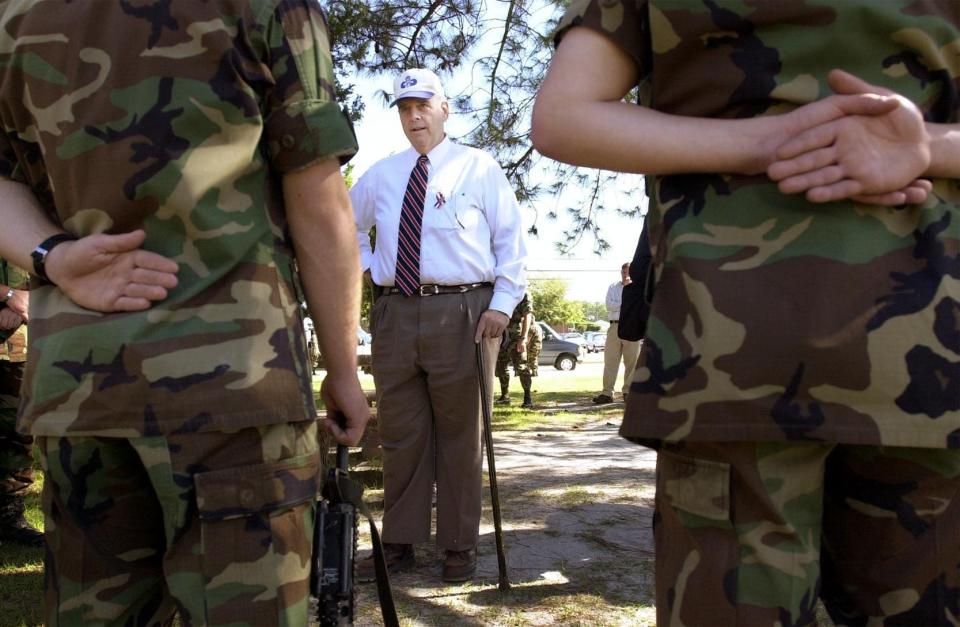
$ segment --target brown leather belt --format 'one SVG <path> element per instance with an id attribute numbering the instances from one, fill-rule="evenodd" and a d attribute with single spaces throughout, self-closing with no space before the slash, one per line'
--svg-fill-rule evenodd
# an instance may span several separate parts
<path id="1" fill-rule="evenodd" d="M 485 287 L 491 287 L 494 285 L 489 282 L 480 282 L 460 285 L 438 285 L 432 284 L 422 285 L 410 296 L 429 296 L 441 294 L 450 294 L 463 293 Z M 401 290 L 394 286 L 384 286 L 380 288 L 380 295 L 402 294 Z"/>

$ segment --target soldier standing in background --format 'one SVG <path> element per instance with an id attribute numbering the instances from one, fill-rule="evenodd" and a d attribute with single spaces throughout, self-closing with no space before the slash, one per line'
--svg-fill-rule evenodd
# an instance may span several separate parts
<path id="1" fill-rule="evenodd" d="M 529 363 L 529 347 L 531 331 L 533 320 L 532 305 L 528 294 L 524 296 L 515 308 L 506 329 L 507 337 L 506 342 L 502 343 L 498 354 L 495 374 L 500 382 L 501 394 L 495 401 L 500 404 L 509 404 L 509 390 L 510 376 L 507 365 L 512 365 L 514 372 L 520 381 L 524 394 L 522 408 L 533 408 L 533 403 L 531 393 L 532 375 Z"/>
<path id="2" fill-rule="evenodd" d="M 619 433 L 658 450 L 654 523 L 657 625 L 814 625 L 818 596 L 837 625 L 956 625 L 960 609 L 960 236 L 960 56 L 960 14 L 956 0 L 857 2 L 845 0 L 754 2 L 735 0 L 574 0 L 560 26 L 557 51 L 532 113 L 534 145 L 545 155 L 582 166 L 648 174 L 650 240 L 654 286 L 649 323 Z M 622 99 L 639 84 L 640 105 Z"/>
<path id="3" fill-rule="evenodd" d="M 24 363 L 27 357 L 27 326 L 29 293 L 26 289 L 28 281 L 28 274 L 0 257 L 0 543 L 9 542 L 40 547 L 43 543 L 43 534 L 28 523 L 24 516 L 24 497 L 33 480 L 32 436 L 16 433 L 16 420 Z"/>
<path id="4" fill-rule="evenodd" d="M 529 315 L 530 319 L 527 352 L 527 363 L 531 377 L 538 377 L 538 360 L 542 349 L 543 331 L 541 326 L 537 323 L 534 313 L 531 311 Z"/>
<path id="5" fill-rule="evenodd" d="M 352 213 L 339 165 L 358 149 L 348 121 L 333 97 L 333 72 L 324 17 L 314 0 L 251 0 L 228 2 L 62 2 L 0 3 L 0 254 L 21 267 L 32 267 L 30 343 L 18 429 L 34 435 L 44 463 L 46 625 L 170 625 L 176 613 L 184 625 L 306 626 L 313 525 L 320 467 L 316 411 L 299 297 L 305 296 L 328 367 L 321 392 L 327 408 L 344 413 L 346 432 L 329 419 L 325 424 L 344 445 L 358 441 L 370 412 L 357 377 L 355 338 L 361 279 Z"/>

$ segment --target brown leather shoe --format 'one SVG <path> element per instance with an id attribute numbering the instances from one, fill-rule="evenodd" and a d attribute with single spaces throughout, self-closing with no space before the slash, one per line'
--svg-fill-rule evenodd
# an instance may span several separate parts
<path id="1" fill-rule="evenodd" d="M 414 546 L 410 544 L 399 544 L 383 543 L 384 555 L 388 573 L 395 573 L 408 570 L 414 566 L 415 562 Z M 368 583 L 376 580 L 376 572 L 373 552 L 368 556 L 356 562 L 355 571 L 355 581 L 359 583 Z"/>
<path id="2" fill-rule="evenodd" d="M 474 547 L 473 549 L 461 551 L 455 551 L 447 550 L 445 553 L 445 559 L 443 564 L 442 577 L 443 581 L 448 582 L 465 582 L 471 580 L 476 570 L 476 551 Z"/>

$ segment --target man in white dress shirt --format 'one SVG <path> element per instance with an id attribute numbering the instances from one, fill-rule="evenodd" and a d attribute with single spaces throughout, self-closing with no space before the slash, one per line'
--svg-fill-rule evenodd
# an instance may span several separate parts
<path id="1" fill-rule="evenodd" d="M 437 488 L 437 543 L 444 551 L 443 580 L 464 582 L 474 576 L 481 505 L 480 395 L 475 353 L 477 344 L 484 346 L 487 402 L 492 401 L 493 373 L 500 338 L 526 287 L 523 228 L 516 197 L 498 163 L 487 153 L 451 142 L 443 130 L 450 111 L 439 77 L 427 70 L 411 68 L 395 79 L 394 100 L 410 149 L 375 163 L 351 189 L 361 251 L 361 260 L 377 296 L 371 312 L 373 366 L 384 467 L 385 509 L 382 534 L 389 569 L 394 573 L 414 565 L 413 545 L 429 540 L 434 481 Z M 358 564 L 358 580 L 373 579 L 372 559 Z M 376 225 L 376 246 L 371 248 L 368 232 Z"/>
<path id="2" fill-rule="evenodd" d="M 622 387 L 622 392 L 625 397 L 633 377 L 633 373 L 639 356 L 640 342 L 621 339 L 618 334 L 620 312 L 622 300 L 623 287 L 631 282 L 630 273 L 630 263 L 624 263 L 621 268 L 621 280 L 613 283 L 608 287 L 606 298 L 607 317 L 610 323 L 607 333 L 604 351 L 604 367 L 601 393 L 592 399 L 594 403 L 601 404 L 613 402 L 613 394 L 621 360 L 624 366 L 624 377 Z"/>

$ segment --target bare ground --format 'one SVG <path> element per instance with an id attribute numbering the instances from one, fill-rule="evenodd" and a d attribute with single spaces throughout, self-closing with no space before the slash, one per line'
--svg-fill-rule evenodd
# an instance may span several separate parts
<path id="1" fill-rule="evenodd" d="M 440 581 L 440 554 L 432 541 L 416 547 L 417 563 L 413 570 L 392 576 L 393 593 L 403 625 L 653 625 L 653 549 L 651 523 L 655 460 L 653 452 L 625 441 L 617 435 L 617 425 L 591 414 L 589 405 L 584 407 L 584 421 L 576 426 L 534 431 L 503 431 L 493 434 L 510 588 L 506 593 L 498 590 L 498 565 L 488 490 L 484 494 L 484 515 L 481 523 L 477 576 L 468 584 L 446 584 Z M 356 625 L 382 625 L 374 584 L 358 587 Z M 382 491 L 368 490 L 366 498 L 378 514 L 382 511 Z M 361 555 L 371 546 L 362 521 Z"/>

